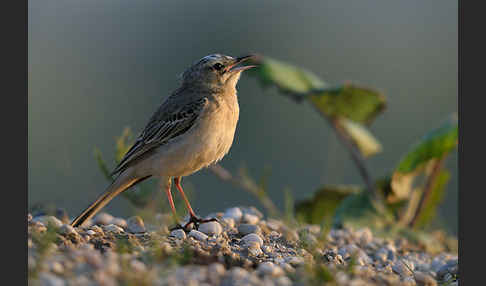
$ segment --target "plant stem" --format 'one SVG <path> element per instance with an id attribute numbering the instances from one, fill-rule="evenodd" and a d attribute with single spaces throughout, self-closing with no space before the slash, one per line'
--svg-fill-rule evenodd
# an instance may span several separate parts
<path id="1" fill-rule="evenodd" d="M 243 176 L 241 175 L 237 177 L 233 176 L 230 172 L 219 164 L 216 164 L 209 167 L 209 170 L 217 177 L 223 181 L 232 183 L 234 185 L 242 189 L 251 193 L 257 197 L 263 205 L 269 212 L 273 216 L 279 216 L 280 213 L 277 208 L 267 195 L 263 189 L 255 183 L 252 179 L 247 176 Z"/>
<path id="2" fill-rule="evenodd" d="M 418 221 L 418 219 L 421 213 L 425 207 L 435 186 L 436 180 L 438 176 L 443 165 L 443 162 L 445 157 L 438 159 L 435 163 L 428 179 L 418 205 L 416 209 L 413 217 L 409 224 L 409 227 L 414 227 Z"/>

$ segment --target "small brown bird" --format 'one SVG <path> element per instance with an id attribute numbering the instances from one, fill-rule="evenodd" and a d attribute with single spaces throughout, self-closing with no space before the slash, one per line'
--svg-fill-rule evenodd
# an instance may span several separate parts
<path id="1" fill-rule="evenodd" d="M 111 175 L 118 175 L 104 193 L 71 223 L 75 228 L 94 215 L 117 195 L 138 183 L 150 177 L 156 177 L 160 179 L 161 185 L 165 190 L 174 216 L 177 220 L 176 212 L 171 193 L 171 182 L 172 178 L 185 203 L 190 216 L 189 222 L 182 227 L 178 222 L 176 228 L 186 229 L 192 222 L 197 227 L 199 223 L 216 220 L 214 219 L 205 220 L 196 216 L 181 186 L 181 180 L 183 176 L 187 176 L 222 159 L 228 152 L 232 144 L 239 115 L 239 108 L 236 91 L 236 86 L 242 72 L 255 66 L 237 66 L 253 56 L 245 56 L 236 58 L 219 54 L 211 54 L 197 61 L 182 74 L 181 86 L 177 89 L 166 99 L 152 116 L 132 147 L 126 153 Z"/>

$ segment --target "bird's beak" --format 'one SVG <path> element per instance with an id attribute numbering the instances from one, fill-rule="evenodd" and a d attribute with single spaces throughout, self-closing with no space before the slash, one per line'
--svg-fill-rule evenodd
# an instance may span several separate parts
<path id="1" fill-rule="evenodd" d="M 235 62 L 227 67 L 227 71 L 234 72 L 240 72 L 256 67 L 255 65 L 240 66 L 236 66 L 239 64 L 243 62 L 254 58 L 256 56 L 252 55 L 248 55 L 248 56 L 239 57 L 235 59 Z"/>

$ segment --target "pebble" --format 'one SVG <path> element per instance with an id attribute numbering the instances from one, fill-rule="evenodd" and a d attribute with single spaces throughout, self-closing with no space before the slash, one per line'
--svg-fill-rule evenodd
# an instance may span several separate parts
<path id="1" fill-rule="evenodd" d="M 113 224 L 111 224 L 103 226 L 104 231 L 109 232 L 115 232 L 120 233 L 124 232 L 124 230 L 118 226 Z"/>
<path id="2" fill-rule="evenodd" d="M 266 262 L 262 263 L 258 266 L 257 271 L 262 275 L 279 276 L 280 276 L 285 273 L 283 271 L 279 266 L 278 266 L 271 262 Z"/>
<path id="3" fill-rule="evenodd" d="M 240 224 L 238 227 L 238 233 L 242 236 L 244 236 L 251 233 L 261 234 L 261 230 L 259 226 L 258 225 L 250 224 Z"/>
<path id="4" fill-rule="evenodd" d="M 227 227 L 231 228 L 235 227 L 235 220 L 232 218 L 228 217 L 224 218 L 223 216 L 222 221 Z"/>
<path id="5" fill-rule="evenodd" d="M 181 229 L 177 229 L 172 231 L 171 230 L 170 236 L 174 237 L 178 239 L 184 240 L 186 237 L 186 233 Z"/>
<path id="6" fill-rule="evenodd" d="M 86 231 L 86 234 L 92 236 L 96 234 L 96 232 L 90 229 Z"/>
<path id="7" fill-rule="evenodd" d="M 120 227 L 125 228 L 127 227 L 127 223 L 124 219 L 120 218 L 113 218 L 111 222 L 110 223 L 114 224 Z"/>
<path id="8" fill-rule="evenodd" d="M 94 223 L 97 224 L 106 225 L 111 224 L 111 222 L 114 218 L 113 216 L 107 213 L 102 212 L 97 215 L 96 216 L 94 219 Z"/>
<path id="9" fill-rule="evenodd" d="M 199 231 L 195 230 L 191 230 L 188 235 L 190 237 L 192 237 L 197 240 L 202 241 L 206 241 L 208 238 L 209 237 L 205 234 Z"/>
<path id="10" fill-rule="evenodd" d="M 437 283 L 435 279 L 431 276 L 422 272 L 415 271 L 414 273 L 414 277 L 416 282 L 418 286 L 437 286 Z"/>
<path id="11" fill-rule="evenodd" d="M 69 235 L 73 234 L 74 235 L 78 235 L 77 231 L 69 224 L 64 224 L 60 227 L 59 231 L 60 233 L 65 235 Z"/>
<path id="12" fill-rule="evenodd" d="M 248 252 L 249 256 L 251 256 L 255 257 L 260 255 L 263 254 L 263 251 L 262 251 L 259 243 L 257 242 L 250 242 L 246 245 Z"/>
<path id="13" fill-rule="evenodd" d="M 134 216 L 127 219 L 127 228 L 128 232 L 135 233 L 142 233 L 146 232 L 146 229 L 143 221 L 141 217 L 137 216 Z"/>
<path id="14" fill-rule="evenodd" d="M 213 235 L 218 236 L 222 233 L 222 229 L 221 225 L 217 222 L 213 222 L 215 221 L 211 222 L 204 223 L 200 225 L 198 230 L 201 232 L 211 236 Z"/>
<path id="15" fill-rule="evenodd" d="M 395 273 L 399 274 L 402 278 L 405 277 L 412 275 L 412 272 L 407 268 L 409 267 L 405 266 L 403 262 L 399 260 L 399 261 L 394 262 L 392 265 L 392 269 Z"/>
<path id="16" fill-rule="evenodd" d="M 59 219 L 54 216 L 40 216 L 34 218 L 33 221 L 43 223 L 46 227 L 50 223 L 56 227 L 58 228 L 62 226 L 63 224 Z"/>
<path id="17" fill-rule="evenodd" d="M 247 213 L 246 212 L 243 216 L 242 221 L 248 224 L 257 224 L 259 221 L 259 217 L 255 215 Z"/>
<path id="18" fill-rule="evenodd" d="M 44 272 L 40 274 L 39 281 L 40 281 L 40 285 L 47 286 L 64 286 L 65 284 L 64 280 L 54 275 L 47 273 Z"/>
<path id="19" fill-rule="evenodd" d="M 241 219 L 243 215 L 243 214 L 240 208 L 236 207 L 231 208 L 227 209 L 223 215 L 223 218 L 230 218 L 234 219 L 235 222 L 239 222 Z"/>
<path id="20" fill-rule="evenodd" d="M 260 246 L 263 245 L 263 241 L 261 237 L 259 235 L 252 233 L 250 233 L 242 238 L 241 241 L 244 245 L 250 245 L 251 242 L 255 242 L 259 243 Z"/>

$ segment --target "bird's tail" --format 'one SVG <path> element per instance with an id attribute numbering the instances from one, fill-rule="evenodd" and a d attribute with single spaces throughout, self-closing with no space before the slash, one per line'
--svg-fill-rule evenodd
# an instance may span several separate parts
<path id="1" fill-rule="evenodd" d="M 115 179 L 112 183 L 101 196 L 87 208 L 77 217 L 71 222 L 71 226 L 76 227 L 81 226 L 84 222 L 92 217 L 102 208 L 107 204 L 116 196 L 129 188 L 134 185 L 150 177 L 150 176 L 143 177 L 139 178 L 134 178 L 128 179 L 122 175 Z"/>

